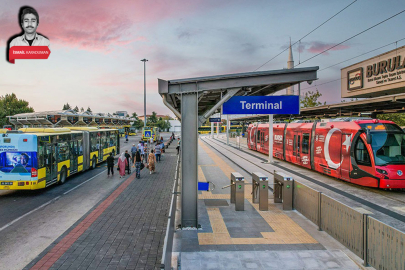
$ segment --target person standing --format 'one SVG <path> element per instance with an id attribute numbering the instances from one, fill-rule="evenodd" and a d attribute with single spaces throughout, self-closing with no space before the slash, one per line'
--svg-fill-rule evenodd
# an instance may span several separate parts
<path id="1" fill-rule="evenodd" d="M 111 152 L 107 158 L 108 176 L 107 174 L 108 177 L 110 174 L 110 170 L 113 177 L 114 173 L 114 169 L 113 171 L 114 165 L 114 158 L 112 154 Z"/>
<path id="2" fill-rule="evenodd" d="M 127 160 L 125 156 L 125 155 L 124 151 L 119 158 L 118 160 L 118 164 L 120 176 L 121 179 L 124 175 L 125 177 L 125 171 L 127 164 Z"/>
<path id="3" fill-rule="evenodd" d="M 158 142 L 157 142 L 155 146 L 155 150 L 156 162 L 160 162 L 161 151 L 161 147 Z"/>
<path id="4" fill-rule="evenodd" d="M 137 150 L 137 148 L 134 143 L 131 149 L 131 156 L 133 165 L 134 167 L 135 161 L 135 157 Z"/>
<path id="5" fill-rule="evenodd" d="M 160 144 L 161 150 L 161 157 L 162 159 L 164 152 L 165 154 L 165 146 L 163 140 L 162 140 Z"/>
<path id="6" fill-rule="evenodd" d="M 173 131 L 172 134 L 172 139 L 175 140 L 175 135 Z"/>
<path id="7" fill-rule="evenodd" d="M 156 159 L 154 153 L 153 149 L 152 151 L 151 149 L 151 153 L 148 158 L 148 165 L 150 173 L 151 174 L 155 172 L 155 165 Z"/>
<path id="8" fill-rule="evenodd" d="M 140 151 L 142 155 L 143 153 L 143 141 L 139 141 L 138 146 L 137 145 L 138 151 Z"/>
<path id="9" fill-rule="evenodd" d="M 153 136 L 149 138 L 151 139 L 148 141 L 150 141 L 150 145 L 152 145 L 154 141 Z"/>
<path id="10" fill-rule="evenodd" d="M 179 155 L 181 140 L 180 142 L 180 138 L 178 138 L 178 144 L 176 148 L 177 150 L 177 155 Z"/>
<path id="11" fill-rule="evenodd" d="M 129 142 L 128 141 L 128 133 L 126 131 L 125 136 L 125 143 Z"/>
<path id="12" fill-rule="evenodd" d="M 136 174 L 136 178 L 138 179 L 140 178 L 140 174 L 142 159 L 140 151 L 137 151 L 135 157 L 135 162 Z"/>
<path id="13" fill-rule="evenodd" d="M 130 168 L 130 162 L 131 164 L 130 160 L 130 156 L 127 149 L 126 151 L 125 149 L 125 157 L 127 161 L 127 165 L 126 168 L 128 175 L 131 173 Z"/>

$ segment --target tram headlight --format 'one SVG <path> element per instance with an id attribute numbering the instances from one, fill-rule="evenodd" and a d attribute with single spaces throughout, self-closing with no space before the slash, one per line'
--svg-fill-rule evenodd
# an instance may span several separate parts
<path id="1" fill-rule="evenodd" d="M 388 172 L 384 170 L 376 168 L 376 171 L 379 173 L 386 175 L 388 175 Z"/>

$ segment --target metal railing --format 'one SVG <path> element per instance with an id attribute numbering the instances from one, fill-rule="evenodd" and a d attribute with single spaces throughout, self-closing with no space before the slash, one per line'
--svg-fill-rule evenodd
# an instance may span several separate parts
<path id="1" fill-rule="evenodd" d="M 179 176 L 180 158 L 179 154 L 177 161 L 174 184 L 172 190 L 171 204 L 169 209 L 169 213 L 165 237 L 164 241 L 163 252 L 162 256 L 160 270 L 167 270 L 171 269 L 172 254 L 173 240 L 175 228 L 175 217 L 177 206 L 177 200 L 178 192 L 177 192 Z"/>

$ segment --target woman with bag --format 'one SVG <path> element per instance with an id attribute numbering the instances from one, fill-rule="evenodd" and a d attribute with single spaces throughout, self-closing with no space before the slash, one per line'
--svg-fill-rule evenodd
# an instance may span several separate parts
<path id="1" fill-rule="evenodd" d="M 135 157 L 135 162 L 136 174 L 136 178 L 139 179 L 140 177 L 141 165 L 142 163 L 143 165 L 141 156 L 140 151 L 137 151 Z"/>
<path id="2" fill-rule="evenodd" d="M 123 152 L 118 160 L 118 165 L 120 177 L 121 179 L 124 175 L 125 177 L 125 170 L 128 163 L 126 157 L 125 158 L 125 153 Z"/>
<path id="3" fill-rule="evenodd" d="M 153 155 L 154 151 L 152 150 L 151 149 L 151 153 L 148 158 L 148 166 L 150 173 L 151 174 L 155 172 L 155 166 L 156 158 L 154 154 Z"/>

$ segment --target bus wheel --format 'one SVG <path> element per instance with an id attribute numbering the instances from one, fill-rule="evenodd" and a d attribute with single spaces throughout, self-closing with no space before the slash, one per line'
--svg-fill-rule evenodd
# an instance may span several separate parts
<path id="1" fill-rule="evenodd" d="M 59 184 L 61 185 L 65 183 L 66 181 L 67 176 L 67 172 L 66 167 L 63 167 L 61 172 L 60 175 L 60 179 Z"/>
<path id="2" fill-rule="evenodd" d="M 96 158 L 97 157 L 93 156 L 91 168 L 94 169 L 96 168 Z"/>

